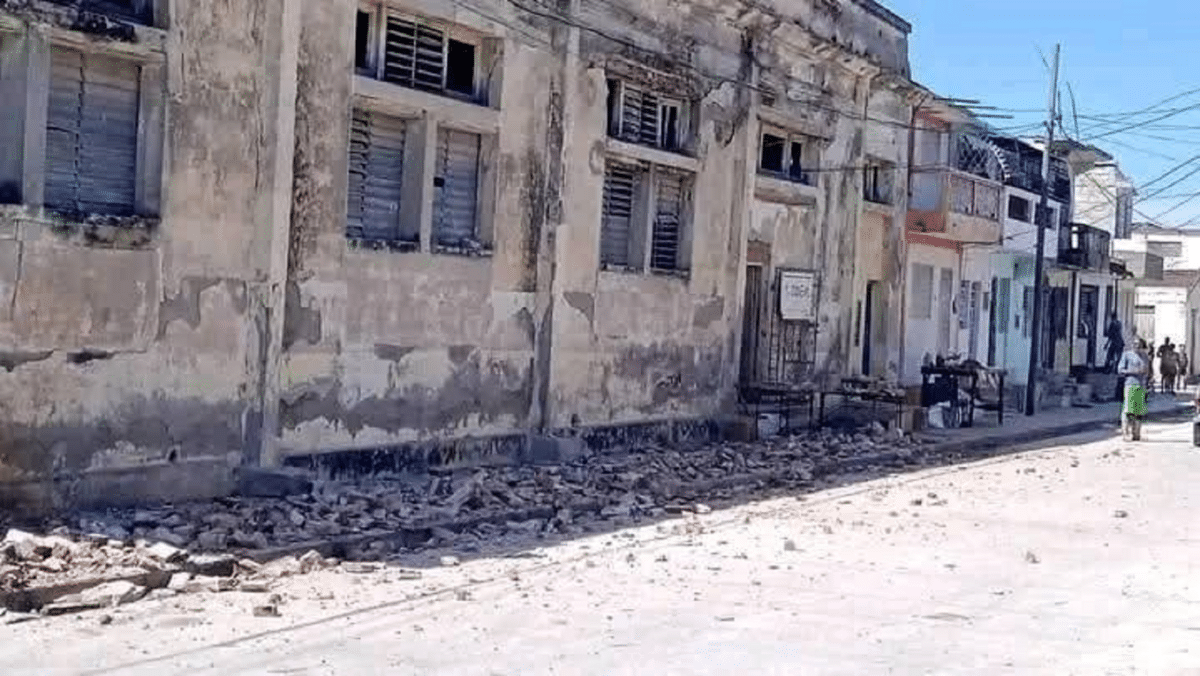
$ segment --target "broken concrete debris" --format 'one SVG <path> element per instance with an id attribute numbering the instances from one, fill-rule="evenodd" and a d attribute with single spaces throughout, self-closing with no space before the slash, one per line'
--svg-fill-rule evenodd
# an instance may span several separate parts
<path id="1" fill-rule="evenodd" d="M 587 521 L 601 519 L 618 526 L 669 514 L 707 515 L 717 505 L 772 490 L 813 486 L 814 477 L 831 475 L 845 464 L 907 466 L 922 458 L 919 440 L 823 431 L 755 443 L 729 443 L 690 448 L 650 445 L 584 457 L 566 465 L 493 467 L 457 472 L 442 469 L 423 476 L 384 474 L 362 478 L 313 480 L 256 473 L 243 473 L 244 480 L 262 482 L 255 495 L 201 502 L 78 514 L 41 523 L 41 528 L 9 529 L 0 546 L 0 600 L 21 591 L 20 611 L 44 607 L 59 612 L 117 605 L 148 595 L 225 591 L 266 592 L 274 579 L 336 567 L 347 573 L 371 573 L 398 551 L 435 546 L 473 553 L 486 541 L 507 537 L 540 538 L 550 533 L 578 534 L 594 528 Z M 29 592 L 91 580 L 96 582 L 88 596 L 45 598 L 27 609 Z M 459 557 L 446 554 L 439 559 L 443 566 L 459 566 Z"/>

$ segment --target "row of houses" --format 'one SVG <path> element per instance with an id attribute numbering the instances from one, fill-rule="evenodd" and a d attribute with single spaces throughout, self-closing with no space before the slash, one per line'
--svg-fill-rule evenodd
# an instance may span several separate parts
<path id="1" fill-rule="evenodd" d="M 240 465 L 280 466 L 319 457 L 386 457 L 395 465 L 517 457 L 648 435 L 711 436 L 736 417 L 747 385 L 833 387 L 846 376 L 865 375 L 912 386 L 927 354 L 963 354 L 1027 377 L 1034 222 L 1049 232 L 1048 370 L 1094 364 L 1103 311 L 1133 312 L 1123 277 L 1108 257 L 1107 240 L 1127 226 L 1132 191 L 1110 162 L 1081 147 L 1055 154 L 1050 214 L 1038 213 L 1041 149 L 994 133 L 912 80 L 906 51 L 911 25 L 873 0 L 558 0 L 275 0 L 173 3 L 162 0 L 23 0 L 0 5 L 0 397 L 0 506 L 35 510 L 118 501 L 190 498 L 229 492 Z M 1080 220 L 1080 180 L 1091 175 L 1113 203 Z"/>

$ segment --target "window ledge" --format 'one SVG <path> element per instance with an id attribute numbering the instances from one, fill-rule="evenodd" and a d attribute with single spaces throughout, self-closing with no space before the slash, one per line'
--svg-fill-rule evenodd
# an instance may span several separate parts
<path id="1" fill-rule="evenodd" d="M 695 158 L 660 149 L 648 147 L 623 141 L 610 137 L 606 137 L 606 151 L 610 154 L 636 161 L 641 161 L 677 169 L 695 174 L 699 173 L 700 162 Z"/>
<path id="2" fill-rule="evenodd" d="M 629 274 L 638 275 L 642 274 L 642 270 L 632 266 L 623 265 L 608 263 L 601 263 L 600 267 L 602 271 L 623 274 Z"/>
<path id="3" fill-rule="evenodd" d="M 420 251 L 420 244 L 416 241 L 394 240 L 385 240 L 354 237 L 346 237 L 349 248 L 371 251 L 384 251 L 400 253 L 411 253 Z"/>
<path id="4" fill-rule="evenodd" d="M 755 197 L 767 201 L 797 204 L 816 205 L 819 190 L 815 187 L 792 181 L 785 180 L 761 174 L 755 176 Z"/>
<path id="5" fill-rule="evenodd" d="M 493 250 L 489 247 L 482 246 L 478 247 L 472 247 L 445 245 L 435 245 L 431 253 L 442 255 L 451 255 L 472 258 L 488 258 L 493 256 Z"/>
<path id="6" fill-rule="evenodd" d="M 893 203 L 885 202 L 878 202 L 864 197 L 863 204 L 864 209 L 885 214 L 890 214 L 895 210 L 895 206 Z"/>
<path id="7" fill-rule="evenodd" d="M 427 113 L 436 119 L 452 122 L 455 127 L 482 134 L 494 134 L 500 130 L 500 111 L 494 108 L 428 92 L 418 90 L 356 74 L 353 87 L 355 97 L 373 109 L 402 116 L 420 116 Z"/>
<path id="8" fill-rule="evenodd" d="M 4 4 L 5 13 L 0 13 L 0 30 L 23 33 L 28 21 L 49 26 L 48 36 L 52 42 L 85 49 L 95 49 L 99 43 L 105 51 L 124 54 L 135 58 L 160 60 L 165 58 L 166 31 L 93 12 L 83 12 L 76 8 L 38 0 L 34 0 L 20 10 Z M 97 42 L 97 38 L 103 39 L 102 43 Z"/>
<path id="9" fill-rule="evenodd" d="M 651 268 L 650 274 L 663 277 L 685 280 L 690 279 L 690 270 L 684 269 L 663 269 Z"/>

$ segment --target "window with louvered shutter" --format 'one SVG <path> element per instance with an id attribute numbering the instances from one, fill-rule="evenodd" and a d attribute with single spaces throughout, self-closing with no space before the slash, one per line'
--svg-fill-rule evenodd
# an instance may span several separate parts
<path id="1" fill-rule="evenodd" d="M 684 268 L 681 252 L 689 179 L 685 174 L 659 168 L 656 174 L 655 197 L 655 211 L 651 235 L 651 268 L 658 270 L 680 270 Z"/>
<path id="2" fill-rule="evenodd" d="M 608 101 L 610 118 L 610 133 L 623 141 L 671 150 L 679 149 L 681 137 L 682 106 L 679 101 L 673 100 L 617 80 L 609 80 L 610 96 Z M 619 95 L 611 95 L 613 87 L 619 90 Z"/>
<path id="3" fill-rule="evenodd" d="M 600 252 L 601 266 L 638 267 L 631 255 L 634 220 L 634 207 L 637 185 L 644 171 L 638 166 L 609 161 L 606 165 L 603 194 Z"/>
<path id="4" fill-rule="evenodd" d="M 414 18 L 388 13 L 383 22 L 383 61 L 379 77 L 385 81 L 414 89 L 461 96 L 476 100 L 476 63 L 478 59 L 478 45 L 453 38 L 445 28 Z M 368 59 L 365 52 L 361 60 L 365 63 Z M 359 33 L 370 33 L 360 29 Z"/>
<path id="5" fill-rule="evenodd" d="M 47 119 L 45 205 L 51 209 L 76 214 L 132 215 L 135 211 L 140 69 L 134 62 L 54 47 L 52 51 Z"/>
<path id="6" fill-rule="evenodd" d="M 352 115 L 349 154 L 349 174 L 347 224 L 347 236 L 355 239 L 414 243 L 418 240 L 417 227 L 404 221 L 401 206 L 402 201 L 404 161 L 407 124 L 406 120 L 374 112 L 355 109 Z"/>
<path id="7" fill-rule="evenodd" d="M 434 220 L 434 240 L 438 245 L 452 247 L 474 247 L 480 245 L 477 234 L 477 215 L 481 135 L 445 128 L 438 130 L 436 161 Z"/>

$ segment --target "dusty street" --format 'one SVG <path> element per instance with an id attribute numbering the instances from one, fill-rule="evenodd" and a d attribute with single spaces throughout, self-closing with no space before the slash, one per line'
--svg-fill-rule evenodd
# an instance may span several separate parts
<path id="1" fill-rule="evenodd" d="M 1190 426 L 1150 425 L 1145 443 L 1127 444 L 1111 439 L 1111 430 L 1058 441 L 1059 445 L 963 466 L 845 484 L 811 494 L 690 515 L 604 535 L 582 536 L 553 546 L 533 540 L 504 554 L 441 560 L 453 552 L 429 552 L 400 568 L 393 565 L 330 570 L 284 579 L 272 590 L 279 617 L 254 615 L 265 594 L 244 592 L 163 595 L 130 606 L 0 626 L 0 674 L 480 674 L 830 674 L 1200 674 L 1200 547 L 1200 452 L 1189 444 Z"/>

